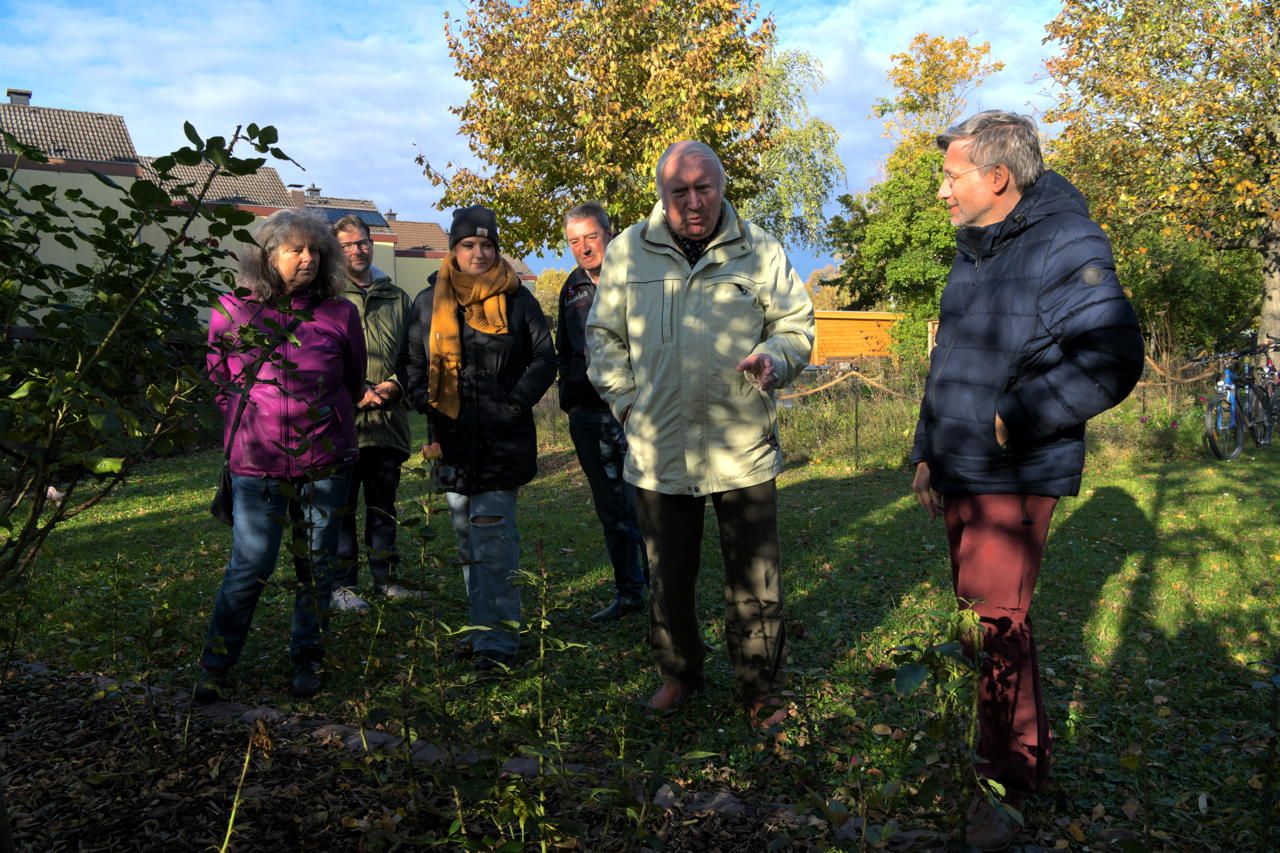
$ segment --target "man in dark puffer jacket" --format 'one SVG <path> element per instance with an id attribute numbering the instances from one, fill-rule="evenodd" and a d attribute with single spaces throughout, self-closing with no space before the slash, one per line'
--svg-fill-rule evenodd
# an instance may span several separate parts
<path id="1" fill-rule="evenodd" d="M 1064 177 L 1044 169 L 1035 125 L 1027 116 L 987 110 L 937 137 L 946 159 L 939 193 L 957 230 L 958 250 L 941 300 L 940 323 L 911 457 L 915 467 L 913 490 L 930 517 L 944 516 L 958 602 L 977 611 L 984 631 L 980 711 L 979 771 L 1005 787 L 1004 804 L 1017 810 L 1048 772 L 1050 745 L 1029 611 L 1049 523 L 1058 497 L 1078 494 L 1084 459 L 1085 421 L 1125 399 L 1142 372 L 1143 346 L 1136 316 L 1117 280 L 1109 241 L 1089 216 L 1084 198 Z M 969 842 L 981 849 L 1005 849 L 1014 834 L 1008 813 L 976 799 L 970 813 Z"/>

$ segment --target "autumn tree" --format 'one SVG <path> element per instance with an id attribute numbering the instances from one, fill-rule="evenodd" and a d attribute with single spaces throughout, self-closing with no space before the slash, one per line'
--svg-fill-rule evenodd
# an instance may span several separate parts
<path id="1" fill-rule="evenodd" d="M 698 138 L 717 151 L 730 177 L 729 197 L 736 203 L 791 219 L 791 235 L 806 239 L 813 228 L 814 193 L 798 192 L 786 180 L 788 162 L 807 168 L 816 159 L 802 157 L 807 145 L 817 146 L 816 162 L 830 164 L 833 136 L 810 122 L 802 107 L 804 87 L 814 80 L 815 61 L 784 53 L 771 64 L 775 25 L 753 3 L 736 0 L 595 0 L 566 4 L 557 0 L 497 1 L 472 5 L 462 18 L 446 18 L 447 46 L 471 92 L 465 104 L 452 108 L 481 170 L 447 164 L 441 169 L 420 157 L 426 176 L 445 189 L 441 208 L 479 202 L 497 209 L 505 222 L 504 243 L 518 255 L 560 242 L 562 211 L 588 198 L 602 199 L 617 223 L 625 226 L 646 216 L 654 201 L 653 167 L 664 148 L 680 138 Z M 770 71 L 777 66 L 802 72 L 797 80 Z M 772 152 L 789 151 L 784 164 Z M 772 190 L 775 202 L 761 201 Z"/>
<path id="2" fill-rule="evenodd" d="M 905 349 L 919 349 L 926 319 L 933 315 L 955 251 L 955 237 L 943 204 L 936 198 L 943 158 L 935 143 L 936 136 L 961 117 L 968 93 L 1004 64 L 988 60 L 989 44 L 972 45 L 963 37 L 950 41 L 923 33 L 915 36 L 907 52 L 893 55 L 888 77 L 898 95 L 876 103 L 875 114 L 884 119 L 886 134 L 898 143 L 886 162 L 884 179 L 865 193 L 840 197 L 843 213 L 831 219 L 830 238 L 841 260 L 839 276 L 833 279 L 850 307 L 860 309 L 890 305 L 908 316 L 894 333 Z"/>
<path id="3" fill-rule="evenodd" d="M 1190 238 L 1183 231 L 1156 221 L 1128 222 L 1104 219 L 1115 255 L 1119 280 L 1127 288 L 1142 323 L 1150 352 L 1156 359 L 1181 362 L 1190 351 L 1236 349 L 1242 345 L 1242 333 L 1255 328 L 1258 314 L 1260 270 L 1258 253 L 1244 250 L 1216 251 L 1205 240 Z M 1071 168 L 1068 163 L 1059 163 L 1058 168 Z"/>
<path id="4" fill-rule="evenodd" d="M 1257 288 L 1262 333 L 1280 336 L 1280 4 L 1273 0 L 1187 0 L 1178 4 L 1159 0 L 1066 0 L 1059 16 L 1048 26 L 1048 40 L 1057 41 L 1061 51 L 1046 64 L 1061 89 L 1058 104 L 1046 117 L 1064 125 L 1054 150 L 1072 166 L 1072 177 L 1089 198 L 1094 214 L 1113 230 L 1199 241 L 1218 251 L 1247 250 L 1256 254 L 1261 286 Z M 1224 326 L 1229 322 L 1231 294 L 1213 288 L 1205 295 Z M 1247 263 L 1229 261 L 1247 272 Z"/>
<path id="5" fill-rule="evenodd" d="M 763 189 L 757 196 L 740 201 L 740 213 L 786 243 L 819 248 L 827 244 L 827 221 L 823 209 L 837 185 L 845 180 L 845 169 L 836 151 L 839 135 L 831 124 L 808 114 L 806 92 L 816 91 L 825 80 L 819 61 L 807 53 L 792 50 L 770 55 L 766 65 L 760 112 L 773 117 L 777 128 L 771 144 L 759 149 L 754 167 Z"/>
<path id="6" fill-rule="evenodd" d="M 554 327 L 557 316 L 560 289 L 572 269 L 565 270 L 552 267 L 546 267 L 538 274 L 535 283 L 534 292 L 550 324 Z"/>
<path id="7" fill-rule="evenodd" d="M 830 280 L 839 274 L 836 266 L 832 264 L 827 265 L 814 271 L 805 279 L 805 286 L 815 310 L 841 310 L 843 306 L 840 300 L 839 289 L 829 284 Z"/>

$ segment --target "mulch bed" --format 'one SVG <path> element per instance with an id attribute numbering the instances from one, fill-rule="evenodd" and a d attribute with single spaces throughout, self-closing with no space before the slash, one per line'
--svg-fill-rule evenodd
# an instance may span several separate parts
<path id="1" fill-rule="evenodd" d="M 229 850 L 307 851 L 380 850 L 445 838 L 454 816 L 449 774 L 497 777 L 496 762 L 467 768 L 437 766 L 425 773 L 421 764 L 344 746 L 344 728 L 316 720 L 224 703 L 190 713 L 186 697 L 155 689 L 121 686 L 92 675 L 55 673 L 36 665 L 5 670 L 0 690 L 0 775 L 17 849 L 35 851 L 173 851 L 219 849 L 225 836 L 250 739 L 255 743 L 236 812 Z M 690 805 L 659 810 L 649 827 L 670 851 L 760 851 L 795 823 L 777 804 L 755 806 L 732 797 L 732 807 L 721 812 Z M 603 808 L 595 821 L 579 812 L 573 818 L 586 828 L 571 846 L 584 850 L 646 849 L 630 834 L 635 827 L 618 813 L 606 824 Z M 467 829 L 473 841 L 496 833 L 493 823 L 478 824 Z M 447 842 L 442 849 L 462 849 Z"/>

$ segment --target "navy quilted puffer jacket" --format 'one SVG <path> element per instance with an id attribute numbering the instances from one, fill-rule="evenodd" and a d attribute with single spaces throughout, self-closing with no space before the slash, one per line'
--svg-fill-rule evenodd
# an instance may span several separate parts
<path id="1" fill-rule="evenodd" d="M 1085 421 L 1122 401 L 1133 388 L 1142 371 L 1143 346 L 1137 318 L 1116 277 L 1113 256 L 1105 234 L 1089 217 L 1084 197 L 1062 176 L 1049 170 L 1029 189 L 1006 219 L 990 226 L 958 229 L 958 250 L 941 301 L 938 333 L 910 461 L 929 463 L 932 487 L 941 494 L 1029 494 L 1061 496 L 1078 494 L 1084 460 Z M 1008 427 L 1011 439 L 1003 448 L 995 439 L 994 418 L 997 410 Z"/>

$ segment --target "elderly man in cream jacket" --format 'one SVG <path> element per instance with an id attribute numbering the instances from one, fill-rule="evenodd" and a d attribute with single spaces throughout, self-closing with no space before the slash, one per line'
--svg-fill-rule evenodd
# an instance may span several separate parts
<path id="1" fill-rule="evenodd" d="M 724 196 L 725 172 L 716 154 L 704 144 L 686 140 L 673 145 L 660 157 L 655 172 L 659 199 L 648 219 L 629 228 L 609 245 L 588 326 L 589 377 L 624 426 L 629 446 L 624 477 L 637 488 L 637 509 L 651 570 L 650 637 L 663 684 L 649 700 L 650 708 L 670 710 L 703 685 L 705 655 L 694 599 L 706 498 L 710 496 L 716 513 L 725 568 L 726 639 L 740 693 L 753 723 L 772 727 L 785 719 L 785 640 L 774 481 L 783 468 L 773 390 L 790 382 L 807 365 L 814 338 L 813 310 L 806 291 L 776 238 L 739 218 Z"/>

